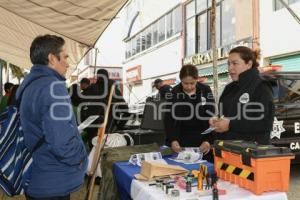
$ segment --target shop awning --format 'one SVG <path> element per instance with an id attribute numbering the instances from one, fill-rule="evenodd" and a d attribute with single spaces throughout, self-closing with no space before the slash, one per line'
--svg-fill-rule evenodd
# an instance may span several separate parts
<path id="1" fill-rule="evenodd" d="M 213 68 L 211 65 L 211 67 L 199 69 L 198 72 L 200 77 L 208 76 L 212 76 L 213 74 Z M 223 65 L 219 65 L 218 68 L 218 74 L 227 73 L 228 71 L 228 69 L 227 64 L 221 64 Z"/>
<path id="2" fill-rule="evenodd" d="M 270 58 L 270 63 L 273 65 L 281 65 L 283 71 L 299 71 L 300 59 L 300 54 L 295 54 L 297 55 L 290 55 L 277 58 Z"/>
<path id="3" fill-rule="evenodd" d="M 93 47 L 98 38 L 118 12 L 128 0 L 86 0 L 82 1 L 78 0 L 0 0 L 0 58 L 8 62 L 23 68 L 30 68 L 31 64 L 29 56 L 29 50 L 31 42 L 37 35 L 48 34 L 56 34 L 64 37 L 67 44 L 67 50 L 70 56 L 70 66 L 74 69 L 81 59 L 89 49 Z"/>

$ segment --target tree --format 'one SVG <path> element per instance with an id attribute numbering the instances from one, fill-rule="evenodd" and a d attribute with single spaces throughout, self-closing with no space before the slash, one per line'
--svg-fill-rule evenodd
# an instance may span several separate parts
<path id="1" fill-rule="evenodd" d="M 3 68 L 5 68 L 6 70 L 7 66 L 7 62 L 1 59 L 0 60 L 0 88 L 1 86 L 0 90 L 0 94 L 1 98 L 3 95 L 2 91 L 2 87 L 3 83 L 2 84 L 3 80 L 2 82 L 3 78 L 2 80 Z"/>
<path id="2" fill-rule="evenodd" d="M 7 76 L 6 81 L 7 82 L 9 82 L 9 71 L 11 71 L 13 77 L 17 78 L 19 83 L 20 83 L 21 78 L 24 78 L 24 70 L 17 66 L 13 64 L 9 63 L 9 64 L 4 60 L 0 59 L 0 79 L 1 87 L 3 84 L 3 75 L 4 69 Z M 2 87 L 1 89 L 1 96 L 2 94 Z"/>
<path id="3" fill-rule="evenodd" d="M 13 77 L 17 78 L 19 83 L 20 83 L 21 78 L 24 78 L 24 70 L 17 66 L 10 63 L 9 66 L 10 69 L 12 73 Z"/>

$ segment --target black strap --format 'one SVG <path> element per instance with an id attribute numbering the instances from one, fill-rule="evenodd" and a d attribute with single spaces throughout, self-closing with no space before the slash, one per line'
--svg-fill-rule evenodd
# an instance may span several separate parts
<path id="1" fill-rule="evenodd" d="M 32 150 L 31 153 L 35 152 L 38 148 L 42 146 L 42 145 L 45 141 L 45 136 L 43 136 L 36 144 Z"/>
<path id="2" fill-rule="evenodd" d="M 41 79 L 41 78 L 48 77 L 46 76 L 40 76 L 30 81 L 21 92 L 18 99 L 16 99 L 16 107 L 19 108 L 20 106 L 21 101 L 24 91 L 34 82 Z"/>

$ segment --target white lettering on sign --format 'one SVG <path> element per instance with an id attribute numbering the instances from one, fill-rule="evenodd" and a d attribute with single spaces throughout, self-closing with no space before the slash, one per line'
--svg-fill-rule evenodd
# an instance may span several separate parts
<path id="1" fill-rule="evenodd" d="M 295 122 L 294 124 L 295 134 L 296 134 L 300 133 L 300 123 L 299 122 Z"/>
<path id="2" fill-rule="evenodd" d="M 127 79 L 129 79 L 134 78 L 138 76 L 138 71 L 134 70 L 132 71 L 127 72 Z"/>
<path id="3" fill-rule="evenodd" d="M 293 150 L 299 150 L 300 149 L 300 145 L 299 142 L 294 142 L 290 143 L 290 149 Z"/>

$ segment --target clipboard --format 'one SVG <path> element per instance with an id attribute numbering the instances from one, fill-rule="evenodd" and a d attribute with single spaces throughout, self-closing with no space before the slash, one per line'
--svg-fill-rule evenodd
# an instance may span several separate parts
<path id="1" fill-rule="evenodd" d="M 80 133 L 84 130 L 82 129 L 84 129 L 94 122 L 98 117 L 99 119 L 99 115 L 93 115 L 91 116 L 90 116 L 77 127 Z"/>

